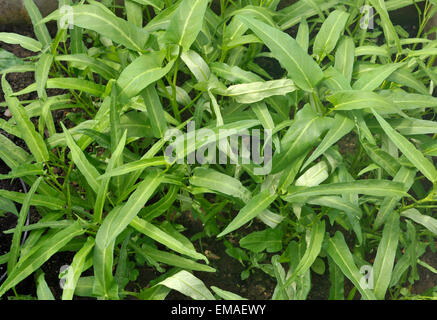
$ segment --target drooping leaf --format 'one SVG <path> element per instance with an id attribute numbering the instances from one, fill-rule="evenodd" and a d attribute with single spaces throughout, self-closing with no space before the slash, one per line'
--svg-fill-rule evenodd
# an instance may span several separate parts
<path id="1" fill-rule="evenodd" d="M 275 57 L 288 72 L 290 77 L 298 87 L 307 91 L 311 91 L 320 82 L 323 77 L 322 71 L 316 63 L 299 45 L 296 40 L 283 32 L 264 23 L 249 17 L 244 16 L 240 16 L 240 18 L 245 24 L 249 26 L 254 33 L 258 36 L 271 51 Z"/>

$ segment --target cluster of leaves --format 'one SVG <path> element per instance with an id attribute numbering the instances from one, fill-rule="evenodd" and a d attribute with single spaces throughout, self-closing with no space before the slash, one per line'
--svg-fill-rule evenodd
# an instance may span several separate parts
<path id="1" fill-rule="evenodd" d="M 279 0 L 179 0 L 126 0 L 120 8 L 109 2 L 59 0 L 60 9 L 43 19 L 32 0 L 24 0 L 35 30 L 36 39 L 0 32 L 0 41 L 19 45 L 37 54 L 29 60 L 19 60 L 3 70 L 1 84 L 12 119 L 0 121 L 0 128 L 25 142 L 28 149 L 19 147 L 4 135 L 0 135 L 0 157 L 12 170 L 1 179 L 22 178 L 32 189 L 25 194 L 0 189 L 1 209 L 18 214 L 17 228 L 4 231 L 13 235 L 11 250 L 0 258 L 0 264 L 7 264 L 8 276 L 0 287 L 0 297 L 33 273 L 36 277 L 38 298 L 54 298 L 39 268 L 59 251 L 75 252 L 70 266 L 64 273 L 63 299 L 72 299 L 74 295 L 118 300 L 130 294 L 142 299 L 164 299 L 172 288 L 195 299 L 241 299 L 235 294 L 212 286 L 215 295 L 190 271 L 215 272 L 206 256 L 195 248 L 195 240 L 206 238 L 226 243 L 227 253 L 248 267 L 241 277 L 246 280 L 254 268 L 260 268 L 278 282 L 272 299 L 306 299 L 312 287 L 311 272 L 324 273 L 331 279 L 330 299 L 353 298 L 357 291 L 362 299 L 409 298 L 412 285 L 418 279 L 417 264 L 436 270 L 419 259 L 427 249 L 435 253 L 437 173 L 432 157 L 437 156 L 437 126 L 434 118 L 437 99 L 432 96 L 437 77 L 433 64 L 437 49 L 437 41 L 429 40 L 423 30 L 435 11 L 433 1 L 383 0 L 300 0 L 279 8 Z M 273 130 L 272 139 L 264 138 L 264 145 L 272 144 L 271 172 L 257 175 L 258 163 L 241 164 L 241 155 L 218 144 L 220 151 L 238 164 L 202 164 L 167 163 L 164 158 L 167 129 L 185 130 L 188 122 L 195 121 L 196 129 L 208 128 L 217 135 L 222 128 L 239 134 L 251 129 Z M 390 21 L 390 12 L 414 4 L 419 12 L 420 26 L 416 37 Z M 150 283 L 137 283 L 141 292 L 126 291 L 126 284 L 135 277 L 136 264 L 156 268 L 162 275 Z M 176 218 L 188 211 L 203 223 L 203 231 L 188 240 Z M 35 84 L 14 93 L 5 76 L 10 73 L 35 71 Z M 177 155 L 178 161 L 203 148 L 211 141 L 186 137 L 186 144 Z M 362 28 L 364 4 L 375 8 L 375 30 Z M 25 224 L 28 206 L 36 207 L 40 218 L 36 224 Z M 373 283 L 363 282 L 362 266 L 372 266 Z M 249 229 L 256 219 L 265 229 L 241 236 L 241 230 Z M 60 27 L 52 39 L 45 24 L 55 19 Z M 21 101 L 16 97 L 35 91 L 39 97 L 32 101 Z M 53 118 L 55 110 L 65 110 L 68 115 L 61 123 Z M 47 96 L 47 89 L 62 89 L 64 94 Z M 353 141 L 354 147 L 344 150 L 344 136 Z M 345 294 L 345 278 L 355 287 Z M 72 5 L 67 20 L 62 5 Z M 240 245 L 227 241 L 230 232 Z M 24 232 L 30 232 L 24 243 L 20 243 Z M 14 202 L 22 204 L 20 212 L 16 212 Z"/>

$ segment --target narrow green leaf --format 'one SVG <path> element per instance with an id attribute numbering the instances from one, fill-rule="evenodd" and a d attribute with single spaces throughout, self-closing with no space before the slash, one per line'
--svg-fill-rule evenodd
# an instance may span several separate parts
<path id="1" fill-rule="evenodd" d="M 300 276 L 310 269 L 311 265 L 313 264 L 320 252 L 324 238 L 325 234 L 325 222 L 323 221 L 315 223 L 311 231 L 311 236 L 306 250 L 304 255 L 297 266 L 294 270 L 290 277 L 285 281 L 285 286 L 289 286 Z"/>
<path id="2" fill-rule="evenodd" d="M 137 58 L 123 70 L 116 83 L 121 87 L 120 95 L 129 98 L 133 97 L 139 94 L 142 90 L 161 78 L 170 71 L 171 67 L 173 66 L 174 60 L 168 63 L 165 67 L 161 67 L 165 55 L 161 52 L 149 52 Z"/>
<path id="3" fill-rule="evenodd" d="M 398 110 L 393 103 L 389 100 L 376 93 L 372 92 L 354 90 L 348 91 L 340 91 L 335 93 L 327 98 L 334 106 L 334 110 L 345 110 L 366 109 L 375 108 L 379 111 L 382 111 L 392 113 L 397 113 Z"/>
<path id="4" fill-rule="evenodd" d="M 241 16 L 239 17 L 245 24 L 249 26 L 254 33 L 260 38 L 271 51 L 275 57 L 288 72 L 289 75 L 296 85 L 302 89 L 310 92 L 323 78 L 323 72 L 313 59 L 300 47 L 296 40 L 285 33 L 264 23 L 249 17 Z"/>
<path id="5" fill-rule="evenodd" d="M 437 219 L 434 218 L 430 216 L 422 214 L 416 209 L 412 208 L 401 212 L 401 216 L 402 216 L 406 217 L 423 226 L 435 235 L 437 235 Z"/>
<path id="6" fill-rule="evenodd" d="M 211 289 L 220 297 L 225 300 L 248 300 L 236 294 L 219 288 L 214 286 L 211 286 Z"/>
<path id="7" fill-rule="evenodd" d="M 89 68 L 93 71 L 99 74 L 108 80 L 115 79 L 118 77 L 118 72 L 113 68 L 107 64 L 95 58 L 89 56 L 83 53 L 78 53 L 80 54 L 60 55 L 56 56 L 55 59 L 57 61 L 65 61 L 69 63 L 73 67 L 83 70 Z"/>
<path id="8" fill-rule="evenodd" d="M 96 243 L 99 243 L 103 247 L 107 247 L 130 223 L 153 194 L 156 189 L 161 183 L 163 177 L 161 173 L 157 171 L 151 171 L 139 184 L 126 203 L 122 206 L 120 210 L 112 210 L 105 219 L 102 224 L 96 237 Z"/>
<path id="9" fill-rule="evenodd" d="M 97 5 L 76 5 L 72 7 L 72 16 L 70 22 L 76 26 L 94 31 L 108 38 L 117 43 L 119 43 L 130 49 L 140 52 L 142 52 L 149 37 L 149 33 L 145 30 L 134 25 L 123 19 L 119 18 L 111 11 L 103 6 Z M 59 20 L 63 18 L 63 14 L 59 9 L 42 20 L 41 24 L 51 20 Z"/>
<path id="10" fill-rule="evenodd" d="M 104 178 L 103 179 L 101 175 L 98 180 L 102 179 L 100 182 L 99 188 L 97 193 L 96 200 L 94 207 L 94 221 L 101 222 L 103 213 L 104 206 L 109 186 L 110 178 L 108 177 Z M 126 143 L 126 138 L 127 132 L 125 131 L 118 145 L 112 154 L 111 158 L 109 161 L 106 171 L 107 172 L 113 169 L 119 160 L 121 156 Z"/>
<path id="11" fill-rule="evenodd" d="M 260 213 L 264 210 L 268 208 L 273 201 L 277 198 L 277 194 L 271 194 L 270 190 L 266 189 L 267 190 L 262 191 L 249 200 L 246 205 L 242 208 L 238 214 L 228 225 L 217 237 L 221 237 L 237 229 L 254 218 Z"/>
<path id="12" fill-rule="evenodd" d="M 171 289 L 175 290 L 196 300 L 215 300 L 214 296 L 211 293 L 206 287 L 202 281 L 194 276 L 190 273 L 184 270 L 182 270 L 174 275 L 169 277 L 157 284 L 158 285 L 163 285 Z"/>
<path id="13" fill-rule="evenodd" d="M 142 93 L 142 97 L 146 106 L 153 132 L 156 138 L 163 138 L 168 128 L 166 119 L 165 118 L 164 110 L 159 97 L 154 86 L 155 85 L 150 85 L 145 89 L 144 89 Z"/>
<path id="14" fill-rule="evenodd" d="M 164 157 L 153 157 L 153 158 L 134 161 L 123 165 L 114 169 L 107 169 L 107 172 L 96 179 L 98 180 L 105 179 L 111 177 L 118 176 L 137 171 L 142 170 L 149 167 L 166 165 L 168 164 Z"/>
<path id="15" fill-rule="evenodd" d="M 36 64 L 35 75 L 38 97 L 41 99 L 46 97 L 45 88 L 47 82 L 50 69 L 53 61 L 53 57 L 51 54 L 47 53 L 42 55 Z"/>
<path id="16" fill-rule="evenodd" d="M 13 236 L 11 246 L 9 252 L 9 257 L 7 267 L 7 272 L 10 274 L 16 265 L 19 254 L 21 238 L 22 233 L 24 224 L 29 213 L 30 204 L 30 200 L 37 190 L 42 179 L 42 176 L 35 181 L 30 190 L 26 195 L 22 206 L 19 214 L 17 224 Z"/>
<path id="17" fill-rule="evenodd" d="M 39 52 L 42 48 L 42 44 L 38 41 L 32 38 L 31 38 L 14 33 L 0 32 L 0 41 L 10 44 L 18 44 L 22 47 L 28 50 L 35 52 Z"/>
<path id="18" fill-rule="evenodd" d="M 216 270 L 210 266 L 198 263 L 190 259 L 184 258 L 174 254 L 167 252 L 158 250 L 150 246 L 144 245 L 140 248 L 130 242 L 130 246 L 135 250 L 135 252 L 144 257 L 149 258 L 149 257 L 159 262 L 165 263 L 165 264 L 189 270 L 207 272 L 216 272 Z"/>
<path id="19" fill-rule="evenodd" d="M 194 170 L 193 175 L 189 180 L 190 184 L 195 186 L 202 187 L 234 197 L 239 198 L 246 202 L 250 199 L 250 191 L 246 189 L 238 179 L 233 178 L 229 176 L 211 169 L 199 167 Z"/>
<path id="20" fill-rule="evenodd" d="M 434 183 L 437 179 L 437 171 L 433 164 L 418 150 L 415 147 L 415 146 L 399 133 L 392 128 L 376 111 L 372 109 L 372 111 L 385 133 L 387 134 L 390 139 L 399 149 L 407 158 L 412 163 L 416 166 L 421 173 L 429 180 Z"/>
<path id="21" fill-rule="evenodd" d="M 344 276 L 341 270 L 335 263 L 332 259 L 332 258 L 328 256 L 329 276 L 331 285 L 330 290 L 329 296 L 329 300 L 344 300 Z"/>
<path id="22" fill-rule="evenodd" d="M 371 290 L 366 288 L 362 288 L 360 283 L 363 276 L 359 271 L 357 267 L 354 262 L 353 257 L 347 245 L 342 233 L 336 232 L 334 236 L 328 240 L 327 248 L 326 249 L 328 254 L 343 273 L 354 285 L 359 291 L 364 299 L 369 300 L 377 300 L 374 294 Z"/>
<path id="23" fill-rule="evenodd" d="M 303 170 L 306 167 L 325 152 L 329 148 L 350 132 L 354 127 L 354 122 L 347 117 L 337 113 L 335 116 L 335 121 L 330 129 L 322 141 L 317 147 L 316 149 L 311 155 L 302 167 Z"/>
<path id="24" fill-rule="evenodd" d="M 178 44 L 185 51 L 189 50 L 191 46 L 196 39 L 202 27 L 203 21 L 208 3 L 208 0 L 182 0 L 180 3 L 176 11 L 173 15 L 167 30 L 164 36 L 164 40 L 168 43 Z"/>
<path id="25" fill-rule="evenodd" d="M 266 98 L 273 96 L 280 95 L 285 95 L 296 90 L 296 88 L 293 81 L 288 79 L 283 79 L 279 80 L 275 80 L 263 82 L 254 82 L 247 84 L 239 84 L 230 86 L 226 91 L 219 93 L 222 95 L 232 97 L 239 103 L 249 104 L 261 101 Z"/>
<path id="26" fill-rule="evenodd" d="M 313 53 L 317 56 L 319 61 L 323 60 L 323 58 L 331 52 L 336 46 L 339 39 L 343 32 L 349 17 L 349 13 L 339 10 L 335 10 L 330 13 L 328 17 L 323 23 L 317 35 L 316 35 L 313 47 Z"/>
<path id="27" fill-rule="evenodd" d="M 28 14 L 31 20 L 34 27 L 34 31 L 37 38 L 44 48 L 50 45 L 52 41 L 51 37 L 45 24 L 40 23 L 41 19 L 42 21 L 42 16 L 37 6 L 34 1 L 35 0 L 24 0 L 24 4 Z"/>
<path id="28" fill-rule="evenodd" d="M 201 259 L 207 262 L 207 259 L 204 255 L 200 254 L 193 250 L 189 248 L 187 248 L 180 242 L 178 240 L 154 225 L 138 217 L 136 217 L 130 222 L 130 226 L 149 237 L 158 242 L 179 253 L 185 255 L 189 256 L 195 259 Z"/>
<path id="29" fill-rule="evenodd" d="M 349 83 L 351 82 L 354 63 L 355 57 L 355 47 L 354 40 L 350 37 L 344 37 L 340 42 L 336 51 L 335 58 L 335 68 L 343 74 L 346 79 Z"/>
<path id="30" fill-rule="evenodd" d="M 288 190 L 288 194 L 282 197 L 286 202 L 294 202 L 301 201 L 307 198 L 323 195 L 350 194 L 362 194 L 376 196 L 393 196 L 408 197 L 409 195 L 403 190 L 404 188 L 402 183 L 385 180 L 377 180 L 367 179 L 369 180 L 352 181 L 354 182 L 333 183 L 310 187 L 299 187 L 291 186 Z"/>
<path id="31" fill-rule="evenodd" d="M 89 237 L 83 246 L 75 255 L 71 264 L 68 269 L 67 274 L 65 278 L 65 282 L 63 287 L 62 300 L 72 300 L 75 291 L 81 274 L 82 274 L 87 257 L 93 248 L 95 242 L 93 237 Z"/>
<path id="32" fill-rule="evenodd" d="M 404 63 L 391 63 L 393 64 L 382 65 L 378 66 L 372 70 L 361 75 L 357 81 L 352 86 L 354 90 L 373 91 L 375 90 L 394 72 L 405 65 Z"/>
<path id="33" fill-rule="evenodd" d="M 35 130 L 33 123 L 31 122 L 24 109 L 19 103 L 18 99 L 10 96 L 12 90 L 10 88 L 9 84 L 4 75 L 2 78 L 2 87 L 5 94 L 5 98 L 14 119 L 21 130 L 24 139 L 32 154 L 35 158 L 37 162 L 47 162 L 49 159 L 49 154 L 47 148 L 43 139 Z"/>
<path id="34" fill-rule="evenodd" d="M 41 272 L 37 278 L 36 277 L 37 291 L 37 296 L 38 300 L 55 300 L 55 299 L 45 279 L 45 274 Z"/>
<path id="35" fill-rule="evenodd" d="M 65 127 L 61 121 L 61 123 L 67 142 L 67 144 L 70 149 L 72 155 L 72 159 L 74 163 L 85 178 L 92 189 L 97 193 L 100 187 L 97 179 L 100 175 L 96 168 L 89 162 L 85 155 L 76 143 L 73 138 L 69 132 Z"/>
<path id="36" fill-rule="evenodd" d="M 383 235 L 378 247 L 373 269 L 374 281 L 374 292 L 377 299 L 384 299 L 390 283 L 393 268 L 396 255 L 396 251 L 398 244 L 400 230 L 399 223 L 399 213 L 392 213 L 388 219 L 383 231 Z"/>
<path id="37" fill-rule="evenodd" d="M 15 286 L 36 270 L 51 257 L 74 238 L 84 233 L 86 231 L 80 227 L 79 223 L 75 223 L 69 227 L 59 231 L 52 236 L 48 238 L 42 243 L 37 248 L 33 253 L 20 260 L 0 288 L 0 297 L 11 288 Z"/>

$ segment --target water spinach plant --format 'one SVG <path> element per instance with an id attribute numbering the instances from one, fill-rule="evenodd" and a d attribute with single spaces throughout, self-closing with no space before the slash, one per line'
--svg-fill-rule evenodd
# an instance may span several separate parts
<path id="1" fill-rule="evenodd" d="M 220 282 L 209 287 L 202 280 L 202 274 L 218 272 L 201 246 L 202 241 L 224 242 L 230 255 L 247 267 L 240 277 L 248 282 L 254 269 L 260 269 L 277 283 L 271 299 L 306 300 L 314 285 L 313 274 L 322 274 L 330 280 L 329 299 L 374 299 L 435 298 L 435 289 L 415 296 L 410 289 L 418 278 L 418 265 L 437 272 L 420 257 L 436 251 L 437 173 L 435 163 L 437 149 L 435 113 L 437 100 L 433 95 L 437 79 L 435 63 L 437 44 L 424 29 L 436 10 L 435 1 L 381 0 L 315 0 L 311 1 L 247 0 L 169 0 L 81 1 L 59 0 L 59 9 L 43 19 L 33 0 L 24 0 L 34 27 L 35 39 L 12 33 L 0 33 L 0 41 L 19 45 L 35 54 L 28 59 L 16 59 L 1 68 L 1 86 L 11 119 L 1 119 L 0 158 L 11 170 L 0 179 L 21 179 L 31 188 L 27 194 L 0 189 L 0 210 L 17 215 L 17 227 L 2 232 L 13 235 L 9 252 L 0 257 L 8 272 L 0 287 L 0 297 L 20 297 L 15 287 L 28 277 L 35 277 L 37 299 L 54 299 L 55 295 L 47 283 L 40 268 L 60 252 L 71 252 L 73 257 L 62 274 L 62 292 L 56 298 L 69 299 L 79 296 L 102 299 L 165 299 L 173 289 L 194 299 L 243 299 L 245 295 L 220 288 Z M 406 30 L 389 19 L 393 11 L 409 6 L 418 15 L 418 29 Z M 8 80 L 8 73 L 35 72 L 35 83 L 14 93 Z M 135 280 L 140 266 L 151 267 L 160 275 L 147 284 Z M 192 236 L 179 219 L 187 215 L 201 222 L 202 230 Z M 26 223 L 29 207 L 37 209 L 37 223 Z M 20 100 L 20 95 L 35 93 L 33 100 Z M 51 35 L 47 26 L 57 23 L 56 34 Z M 247 139 L 253 141 L 257 148 L 247 148 Z M 61 120 L 53 115 L 60 110 L 64 111 Z"/>

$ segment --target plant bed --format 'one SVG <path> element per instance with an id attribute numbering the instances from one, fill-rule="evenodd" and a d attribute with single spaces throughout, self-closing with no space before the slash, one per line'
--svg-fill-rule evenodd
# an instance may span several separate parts
<path id="1" fill-rule="evenodd" d="M 408 5 L 407 1 L 370 2 L 375 8 L 374 29 L 364 29 L 360 3 L 314 1 L 315 8 L 308 2 L 244 2 L 194 0 L 170 1 L 126 1 L 124 6 L 112 6 L 112 1 L 62 2 L 60 9 L 43 19 L 29 0 L 24 2 L 32 11 L 33 30 L 10 28 L 0 32 L 2 90 L 0 131 L 0 231 L 0 272 L 9 271 L 0 287 L 1 299 L 248 299 L 252 300 L 353 299 L 436 299 L 437 170 L 435 166 L 437 126 L 435 120 L 436 40 L 429 40 L 425 26 L 435 12 L 430 1 L 418 1 L 419 24 L 391 22 L 393 11 Z M 53 22 L 67 22 L 69 26 L 57 28 Z M 249 143 L 260 145 L 260 155 Z M 239 134 L 241 141 L 225 138 Z"/>

